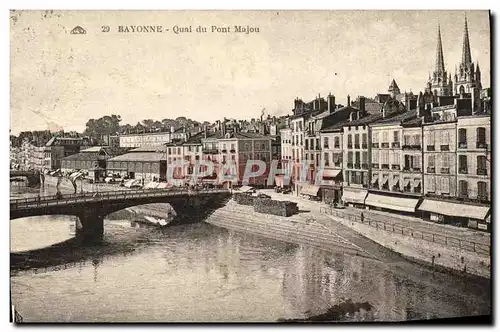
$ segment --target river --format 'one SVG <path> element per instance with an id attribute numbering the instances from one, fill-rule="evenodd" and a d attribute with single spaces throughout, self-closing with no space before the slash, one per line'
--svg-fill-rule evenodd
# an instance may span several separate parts
<path id="1" fill-rule="evenodd" d="M 14 260 L 11 264 L 11 300 L 26 322 L 275 322 L 281 319 L 299 319 L 321 314 L 331 307 L 337 308 L 337 321 L 394 321 L 490 314 L 491 298 L 489 280 L 442 274 L 393 273 L 391 266 L 375 260 L 325 251 L 304 245 L 291 244 L 225 229 L 202 223 L 170 227 L 162 230 L 138 226 L 129 220 L 105 220 L 105 240 L 102 246 L 84 249 L 56 244 L 70 242 L 74 233 L 75 216 L 44 216 L 11 220 L 11 257 L 29 257 L 30 261 Z"/>

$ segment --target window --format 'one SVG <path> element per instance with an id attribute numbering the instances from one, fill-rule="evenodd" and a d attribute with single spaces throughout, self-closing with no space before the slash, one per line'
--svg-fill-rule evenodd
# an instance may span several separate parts
<path id="1" fill-rule="evenodd" d="M 323 142 L 324 143 L 323 146 L 325 148 L 329 148 L 329 139 L 328 137 L 324 137 Z"/>
<path id="2" fill-rule="evenodd" d="M 480 182 L 477 182 L 478 192 L 478 199 L 487 200 L 488 198 L 487 183 L 482 181 L 478 181 Z"/>
<path id="3" fill-rule="evenodd" d="M 305 142 L 305 149 L 308 150 L 309 150 L 309 140 L 306 139 Z"/>
<path id="4" fill-rule="evenodd" d="M 384 143 L 388 143 L 389 139 L 388 141 L 388 134 L 385 130 L 382 134 L 382 142 Z"/>
<path id="5" fill-rule="evenodd" d="M 484 156 L 477 156 L 477 174 L 480 175 L 487 175 L 486 164 L 486 157 Z"/>
<path id="6" fill-rule="evenodd" d="M 368 134 L 364 133 L 362 135 L 362 148 L 367 148 L 367 135 Z"/>
<path id="7" fill-rule="evenodd" d="M 467 174 L 467 156 L 465 155 L 459 155 L 459 173 L 462 174 Z"/>
<path id="8" fill-rule="evenodd" d="M 434 173 L 435 171 L 435 155 L 428 155 L 427 164 L 428 162 L 427 171 L 429 173 Z"/>
<path id="9" fill-rule="evenodd" d="M 362 154 L 362 168 L 364 169 L 368 169 L 368 164 L 369 162 L 368 157 L 368 153 L 367 151 L 363 151 Z"/>
<path id="10" fill-rule="evenodd" d="M 352 135 L 350 134 L 348 134 L 347 139 L 348 137 L 347 144 L 348 148 L 352 148 Z"/>
<path id="11" fill-rule="evenodd" d="M 348 159 L 347 164 L 348 162 L 348 168 L 349 166 L 350 164 L 351 166 L 349 167 L 352 167 L 353 159 L 353 153 L 354 152 L 350 151 L 348 153 Z"/>
<path id="12" fill-rule="evenodd" d="M 315 150 L 321 150 L 320 141 L 319 137 L 318 139 L 317 137 L 316 142 Z"/>
<path id="13" fill-rule="evenodd" d="M 379 162 L 379 155 L 378 151 L 372 151 L 372 164 L 378 164 Z"/>
<path id="14" fill-rule="evenodd" d="M 435 131 L 429 131 L 428 133 L 428 137 L 427 150 L 433 151 L 434 150 L 435 140 L 435 133 L 436 135 Z M 432 147 L 432 149 L 430 148 L 428 147 Z"/>
<path id="15" fill-rule="evenodd" d="M 329 166 L 329 154 L 330 153 L 326 152 L 324 154 L 324 166 Z"/>
<path id="16" fill-rule="evenodd" d="M 393 142 L 399 142 L 399 133 L 398 131 L 394 131 L 393 134 Z"/>
<path id="17" fill-rule="evenodd" d="M 335 137 L 334 140 L 334 148 L 340 148 L 340 142 L 339 137 Z"/>
<path id="18" fill-rule="evenodd" d="M 379 143 L 379 132 L 373 132 L 372 135 L 372 143 Z"/>
<path id="19" fill-rule="evenodd" d="M 477 128 L 477 148 L 486 148 L 486 132 L 484 127 L 481 127 Z"/>
<path id="20" fill-rule="evenodd" d="M 464 180 L 460 180 L 459 183 L 459 196 L 463 197 L 467 197 L 468 195 L 468 182 Z"/>
<path id="21" fill-rule="evenodd" d="M 430 192 L 435 192 L 435 180 L 434 176 L 430 176 L 429 178 L 428 176 L 427 187 L 427 191 Z"/>
<path id="22" fill-rule="evenodd" d="M 360 168 L 361 160 L 360 152 L 358 151 L 356 151 L 355 154 L 355 168 Z"/>
<path id="23" fill-rule="evenodd" d="M 464 128 L 460 128 L 458 131 L 458 147 L 461 148 L 466 148 L 467 146 L 467 130 Z"/>
<path id="24" fill-rule="evenodd" d="M 449 191 L 450 183 L 449 178 L 446 176 L 441 178 L 441 193 L 445 193 L 448 194 L 450 190 Z"/>
<path id="25" fill-rule="evenodd" d="M 359 148 L 360 147 L 359 134 L 355 134 L 355 140 L 354 145 L 355 143 L 355 148 Z"/>

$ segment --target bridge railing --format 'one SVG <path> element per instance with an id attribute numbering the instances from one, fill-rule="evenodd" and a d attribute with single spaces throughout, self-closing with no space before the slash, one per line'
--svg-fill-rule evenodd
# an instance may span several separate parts
<path id="1" fill-rule="evenodd" d="M 212 189 L 190 190 L 182 188 L 183 189 L 158 189 L 143 189 L 129 190 L 98 192 L 88 192 L 77 194 L 68 194 L 58 198 L 57 196 L 48 196 L 31 198 L 17 199 L 10 200 L 10 209 L 12 210 L 22 208 L 42 207 L 49 206 L 66 205 L 72 203 L 105 201 L 131 198 L 154 197 L 188 195 L 200 195 L 210 193 L 224 193 L 230 191 L 227 189 Z"/>

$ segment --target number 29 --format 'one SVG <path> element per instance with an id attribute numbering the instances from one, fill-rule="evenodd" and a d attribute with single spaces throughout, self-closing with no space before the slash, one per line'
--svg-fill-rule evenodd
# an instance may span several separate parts
<path id="1" fill-rule="evenodd" d="M 110 31 L 110 27 L 108 26 L 102 26 L 101 28 L 101 32 L 108 32 Z"/>

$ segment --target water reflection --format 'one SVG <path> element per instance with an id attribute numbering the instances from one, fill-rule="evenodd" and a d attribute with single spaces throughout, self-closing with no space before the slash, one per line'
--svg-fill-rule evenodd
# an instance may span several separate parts
<path id="1" fill-rule="evenodd" d="M 45 260 L 46 267 L 36 270 L 26 268 L 12 276 L 12 299 L 27 321 L 232 321 L 276 321 L 280 319 L 296 319 L 323 315 L 328 312 L 338 320 L 401 320 L 459 316 L 490 313 L 489 283 L 478 279 L 470 280 L 438 274 L 425 273 L 418 266 L 403 273 L 401 268 L 365 258 L 325 252 L 309 246 L 285 243 L 202 224 L 170 227 L 164 229 L 150 228 L 135 228 L 130 221 L 108 220 L 105 225 L 106 241 L 102 246 L 84 250 L 73 247 L 58 248 L 57 252 L 42 250 L 31 254 L 30 261 Z M 69 234 L 68 220 L 60 219 L 63 226 L 48 226 L 54 233 Z M 14 235 L 31 233 L 32 223 L 20 223 Z M 50 238 L 37 239 L 39 245 Z M 471 281 L 476 287 L 468 287 Z"/>

